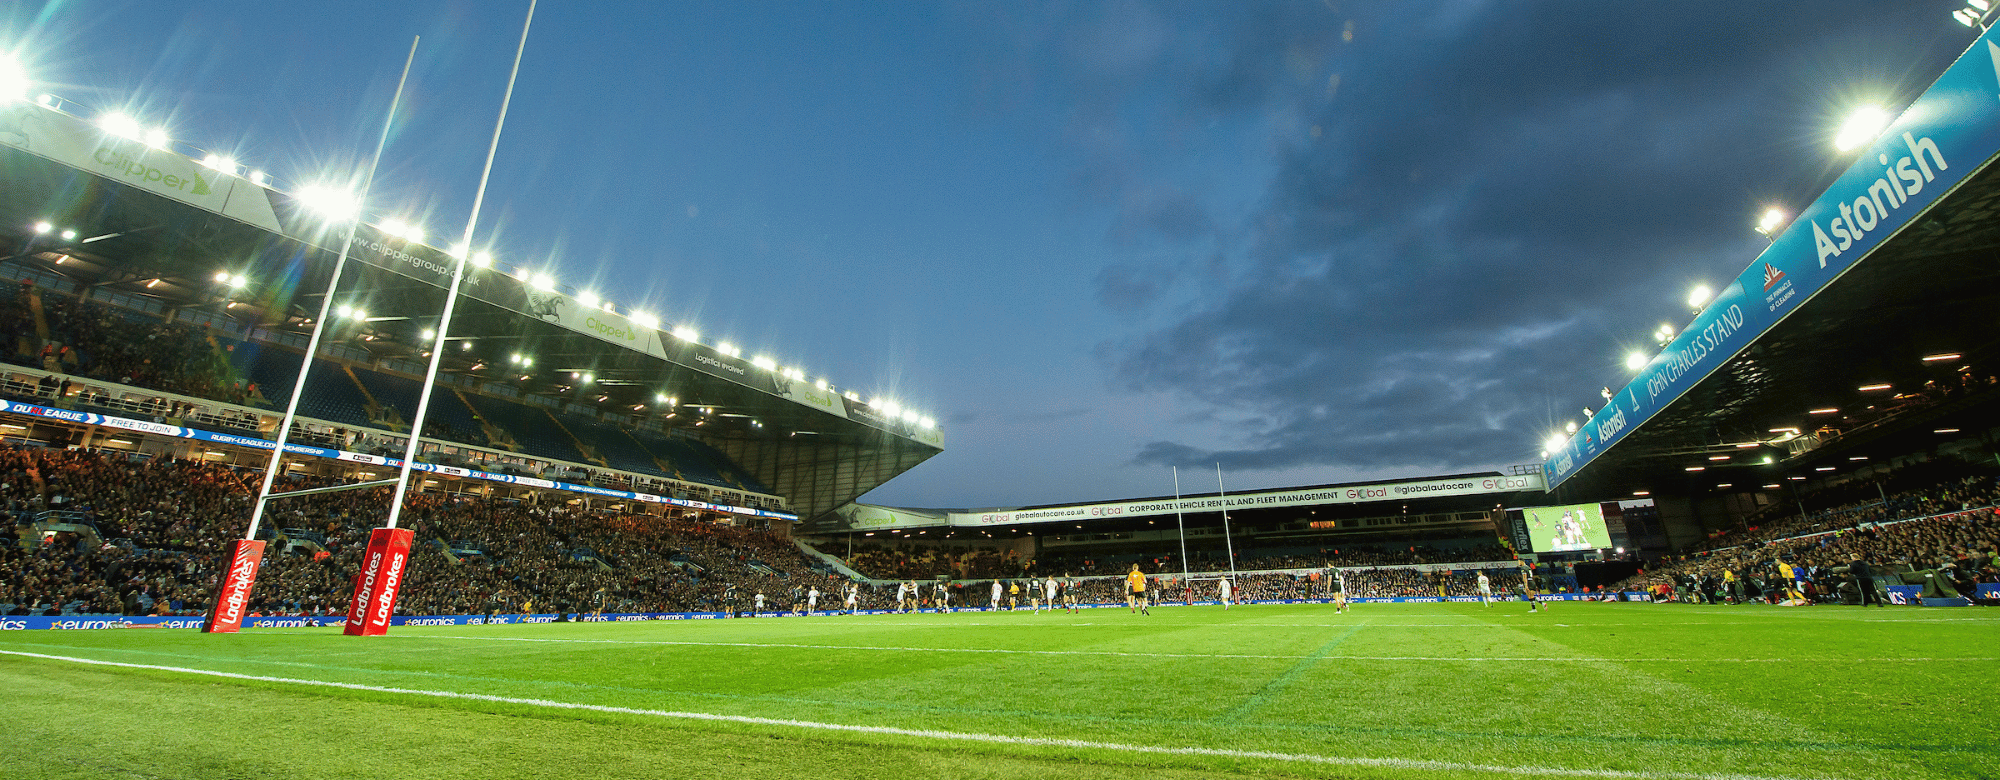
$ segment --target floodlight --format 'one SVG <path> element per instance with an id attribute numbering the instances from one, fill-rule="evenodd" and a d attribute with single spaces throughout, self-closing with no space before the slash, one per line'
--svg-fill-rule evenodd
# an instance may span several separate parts
<path id="1" fill-rule="evenodd" d="M 1558 452 L 1566 445 L 1566 438 L 1559 434 L 1551 434 L 1545 442 L 1545 449 L 1550 452 Z"/>
<path id="2" fill-rule="evenodd" d="M 249 174 L 249 178 L 252 183 L 259 186 L 268 186 L 268 181 L 267 174 L 261 170 L 251 170 Z"/>
<path id="3" fill-rule="evenodd" d="M 33 227 L 35 233 L 40 234 L 45 234 L 53 230 L 53 224 L 47 221 L 38 221 Z"/>
<path id="4" fill-rule="evenodd" d="M 1565 433 L 1574 434 L 1578 427 L 1577 423 L 1574 421 L 1570 421 L 1565 424 Z"/>
<path id="5" fill-rule="evenodd" d="M 231 276 L 228 280 L 229 287 L 240 288 L 247 285 L 247 277 L 239 273 Z"/>
<path id="6" fill-rule="evenodd" d="M 420 338 L 427 341 L 434 339 L 436 335 L 435 329 L 427 328 L 421 332 Z"/>
<path id="7" fill-rule="evenodd" d="M 493 263 L 492 255 L 486 251 L 480 251 L 473 254 L 471 261 L 474 266 L 481 268 L 490 268 Z"/>
<path id="8" fill-rule="evenodd" d="M 309 209 L 334 222 L 343 222 L 354 218 L 359 214 L 361 206 L 359 202 L 347 189 L 316 184 L 303 187 L 294 194 L 295 199 Z"/>
<path id="9" fill-rule="evenodd" d="M 932 429 L 936 427 L 936 422 L 934 418 L 928 416 L 924 416 L 919 419 L 918 424 L 927 429 Z"/>
<path id="10" fill-rule="evenodd" d="M 554 292 L 557 283 L 549 273 L 537 271 L 530 274 L 529 281 L 531 285 L 545 292 Z"/>
<path id="11" fill-rule="evenodd" d="M 116 137 L 137 140 L 144 134 L 144 130 L 136 120 L 121 112 L 109 112 L 98 119 L 98 126 L 105 132 Z"/>
<path id="12" fill-rule="evenodd" d="M 156 128 L 147 130 L 144 134 L 144 143 L 148 146 L 157 149 L 163 149 L 170 143 L 170 139 L 167 133 L 161 129 Z"/>
<path id="13" fill-rule="evenodd" d="M 1689 293 L 1687 301 L 1690 307 L 1698 310 L 1707 304 L 1713 298 L 1714 292 L 1705 284 L 1694 287 Z"/>
<path id="14" fill-rule="evenodd" d="M 1626 367 L 1630 370 L 1636 371 L 1642 369 L 1649 361 L 1648 357 L 1641 352 L 1633 351 L 1628 354 L 1625 361 Z"/>
<path id="15" fill-rule="evenodd" d="M 740 350 L 729 342 L 721 342 L 716 347 L 717 351 L 733 357 L 740 356 Z"/>
<path id="16" fill-rule="evenodd" d="M 230 157 L 214 154 L 207 154 L 201 162 L 202 166 L 234 176 L 236 169 L 236 162 Z"/>
<path id="17" fill-rule="evenodd" d="M 215 281 L 219 283 L 225 283 L 229 281 L 231 274 L 226 269 L 221 271 L 218 271 L 214 278 Z"/>
<path id="18" fill-rule="evenodd" d="M 595 293 L 587 291 L 583 291 L 576 294 L 576 299 L 579 304 L 587 308 L 595 308 L 600 304 L 601 300 Z"/>
<path id="19" fill-rule="evenodd" d="M 15 55 L 11 53 L 0 54 L 0 100 L 10 101 L 25 98 L 31 81 Z"/>
<path id="20" fill-rule="evenodd" d="M 1881 107 L 1870 104 L 1859 107 L 1843 122 L 1834 140 L 1835 148 L 1841 151 L 1850 151 L 1866 144 L 1876 138 L 1889 123 L 1893 117 Z"/>
<path id="21" fill-rule="evenodd" d="M 77 238 L 77 232 L 72 229 L 65 229 L 60 232 L 59 237 L 65 241 L 71 241 Z"/>
<path id="22" fill-rule="evenodd" d="M 633 322 L 647 329 L 656 330 L 660 327 L 660 321 L 658 317 L 648 312 L 638 311 L 630 314 L 629 317 Z"/>
<path id="23" fill-rule="evenodd" d="M 1982 13 L 1990 10 L 1991 6 L 1989 0 L 1967 0 L 1967 5 L 1973 9 Z"/>
<path id="24" fill-rule="evenodd" d="M 693 342 L 698 340 L 699 334 L 696 330 L 686 327 L 677 327 L 672 331 L 672 335 L 676 338 L 688 342 Z"/>
<path id="25" fill-rule="evenodd" d="M 752 365 L 765 370 L 770 371 L 775 370 L 776 366 L 775 361 L 767 356 L 759 355 L 752 359 Z"/>
<path id="26" fill-rule="evenodd" d="M 336 309 L 336 314 L 343 318 L 348 318 L 354 315 L 355 310 L 351 305 L 345 304 L 341 304 Z"/>
<path id="27" fill-rule="evenodd" d="M 1757 226 L 1757 231 L 1766 235 L 1770 235 L 1785 222 L 1786 215 L 1784 211 L 1774 207 L 1765 212 Z"/>
<path id="28" fill-rule="evenodd" d="M 1979 15 L 1968 9 L 1961 8 L 1952 13 L 1952 17 L 1967 27 L 1974 27 L 1978 25 Z"/>

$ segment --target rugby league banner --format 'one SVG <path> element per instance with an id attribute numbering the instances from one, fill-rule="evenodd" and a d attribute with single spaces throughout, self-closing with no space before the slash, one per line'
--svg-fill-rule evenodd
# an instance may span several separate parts
<path id="1" fill-rule="evenodd" d="M 265 547 L 265 542 L 258 540 L 235 540 L 230 547 L 229 564 L 225 570 L 214 607 L 201 629 L 208 633 L 234 633 L 239 631 L 246 613 L 250 596 Z"/>
<path id="2" fill-rule="evenodd" d="M 358 577 L 343 631 L 346 635 L 377 636 L 385 634 L 393 618 L 394 604 L 407 571 L 414 533 L 407 529 L 378 528 L 373 531 L 363 557 L 363 568 Z"/>

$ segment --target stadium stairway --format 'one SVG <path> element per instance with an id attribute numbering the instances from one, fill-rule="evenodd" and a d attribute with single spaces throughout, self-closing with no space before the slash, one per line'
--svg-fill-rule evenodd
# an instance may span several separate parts
<path id="1" fill-rule="evenodd" d="M 799 550 L 810 559 L 823 563 L 842 575 L 855 580 L 865 580 L 869 579 L 848 566 L 838 557 L 821 551 L 795 537 L 792 540 Z"/>
<path id="2" fill-rule="evenodd" d="M 607 468 L 612 468 L 611 464 L 603 456 L 598 453 L 597 449 L 586 442 L 567 426 L 553 411 L 542 409 L 542 413 L 562 434 L 568 438 L 577 451 L 583 455 L 586 461 Z"/>

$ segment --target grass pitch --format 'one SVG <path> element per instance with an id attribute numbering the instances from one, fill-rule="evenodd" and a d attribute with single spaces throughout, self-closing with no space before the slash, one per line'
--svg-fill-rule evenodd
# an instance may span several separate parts
<path id="1" fill-rule="evenodd" d="M 1476 604 L 1360 605 L 1344 616 L 1325 606 L 1165 607 L 1139 617 L 1118 608 L 1067 613 L 988 613 L 393 629 L 390 637 L 352 638 L 324 629 L 258 630 L 215 636 L 177 629 L 0 634 L 0 733 L 10 737 L 0 763 L 1 778 L 698 777 L 749 778 L 1307 777 L 2000 778 L 2000 615 L 1988 610 L 1731 607 L 1566 603 L 1536 615 L 1517 603 L 1486 608 Z"/>

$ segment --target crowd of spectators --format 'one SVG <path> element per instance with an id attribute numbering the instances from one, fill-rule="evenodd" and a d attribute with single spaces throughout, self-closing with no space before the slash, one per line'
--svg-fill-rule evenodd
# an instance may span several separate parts
<path id="1" fill-rule="evenodd" d="M 0 354 L 6 361 L 58 373 L 135 387 L 241 404 L 258 399 L 256 387 L 237 375 L 226 357 L 226 346 L 212 338 L 209 327 L 135 319 L 108 307 L 83 303 L 68 295 L 41 290 L 25 283 L 0 285 L 0 332 L 5 338 Z"/>
<path id="2" fill-rule="evenodd" d="M 1877 498 L 1840 505 L 1790 521 L 1772 523 L 1708 541 L 1679 555 L 1665 558 L 1611 589 L 1644 590 L 1672 599 L 1730 603 L 1753 600 L 1778 601 L 1801 598 L 1812 603 L 1857 598 L 1848 569 L 1858 560 L 1896 585 L 1902 572 L 1932 572 L 1962 594 L 1985 582 L 2000 582 L 1994 559 L 2000 556 L 2000 517 L 1996 517 L 1996 503 L 2000 503 L 2000 477 L 1976 474 Z M 1790 567 L 1804 586 L 1796 588 L 1780 567 Z"/>
<path id="3" fill-rule="evenodd" d="M 416 533 L 411 572 L 397 611 L 406 614 L 466 614 L 563 610 L 672 611 L 724 609 L 732 592 L 786 592 L 800 583 L 832 590 L 833 584 L 790 541 L 773 533 L 686 519 L 581 510 L 548 493 L 546 503 L 424 493 L 409 498 L 401 523 Z M 197 461 L 30 447 L 0 447 L 0 611 L 16 614 L 199 614 L 209 603 L 227 545 L 246 530 L 259 472 Z M 258 614 L 342 614 L 370 531 L 386 520 L 387 487 L 316 494 L 272 501 L 264 519 L 270 545 L 249 606 Z M 287 478 L 276 492 L 333 484 L 327 478 Z"/>

